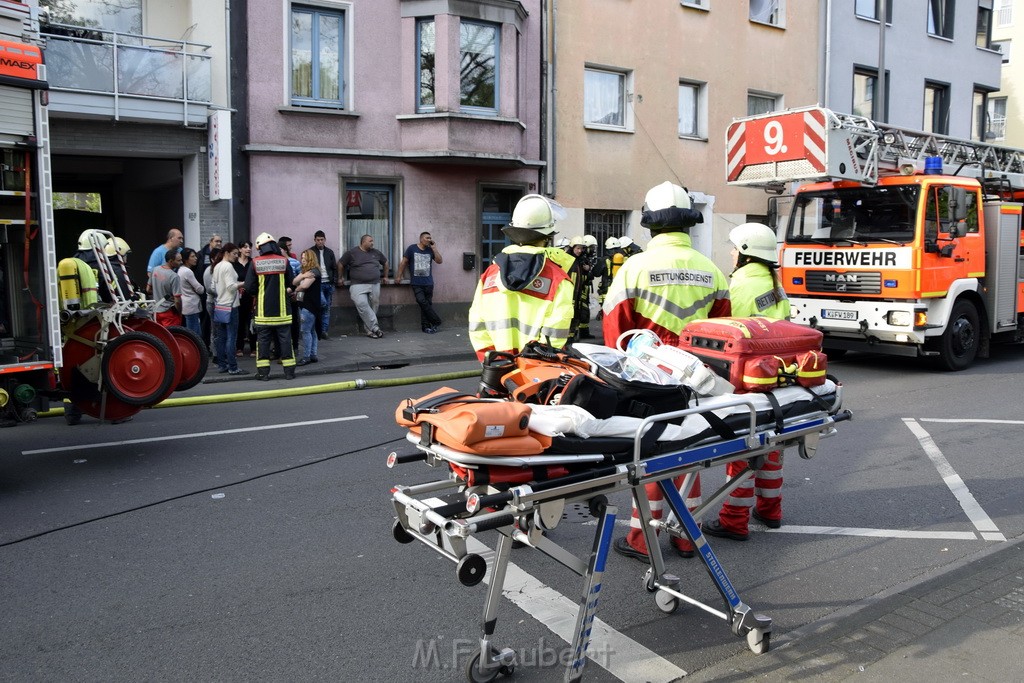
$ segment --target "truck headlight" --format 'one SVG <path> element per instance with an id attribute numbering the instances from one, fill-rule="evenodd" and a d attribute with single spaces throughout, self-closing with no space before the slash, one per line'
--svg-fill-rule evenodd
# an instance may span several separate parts
<path id="1" fill-rule="evenodd" d="M 887 315 L 888 323 L 893 326 L 898 326 L 902 327 L 911 326 L 913 318 L 912 313 L 908 311 L 890 311 Z"/>

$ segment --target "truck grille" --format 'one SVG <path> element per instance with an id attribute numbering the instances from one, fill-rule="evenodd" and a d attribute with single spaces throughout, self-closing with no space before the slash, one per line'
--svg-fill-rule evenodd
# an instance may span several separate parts
<path id="1" fill-rule="evenodd" d="M 864 294 L 881 294 L 881 273 L 856 271 L 847 272 L 827 271 L 806 271 L 806 287 L 809 292 L 830 292 Z"/>

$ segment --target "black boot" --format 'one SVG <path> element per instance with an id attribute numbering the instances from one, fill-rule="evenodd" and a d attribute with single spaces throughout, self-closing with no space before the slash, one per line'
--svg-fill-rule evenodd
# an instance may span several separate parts
<path id="1" fill-rule="evenodd" d="M 258 367 L 257 370 L 256 379 L 260 381 L 269 381 L 270 377 L 270 367 Z"/>
<path id="2" fill-rule="evenodd" d="M 285 380 L 294 380 L 296 376 L 295 371 L 295 366 L 284 366 L 284 376 Z"/>

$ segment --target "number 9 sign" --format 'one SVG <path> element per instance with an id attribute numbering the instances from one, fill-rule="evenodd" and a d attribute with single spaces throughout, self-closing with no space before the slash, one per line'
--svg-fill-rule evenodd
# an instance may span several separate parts
<path id="1" fill-rule="evenodd" d="M 824 111 L 818 108 L 810 108 L 805 110 L 751 117 L 734 121 L 727 132 L 727 179 L 732 182 L 739 178 L 744 169 L 753 166 L 789 161 L 807 160 L 810 168 L 820 172 L 825 170 L 826 135 Z"/>
<path id="2" fill-rule="evenodd" d="M 771 120 L 765 126 L 763 132 L 764 140 L 767 144 L 764 147 L 764 152 L 770 156 L 775 156 L 781 153 L 784 154 L 788 151 L 788 147 L 785 143 L 784 129 L 781 123 L 777 120 Z"/>

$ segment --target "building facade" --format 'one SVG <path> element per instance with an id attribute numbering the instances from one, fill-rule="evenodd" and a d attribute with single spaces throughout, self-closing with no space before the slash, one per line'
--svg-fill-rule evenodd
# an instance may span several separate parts
<path id="1" fill-rule="evenodd" d="M 1024 3 L 1019 0 L 995 0 L 993 11 L 994 15 L 992 32 L 993 46 L 999 50 L 1002 64 L 1001 86 L 999 90 L 991 94 L 988 101 L 988 141 L 1017 148 L 1024 148 L 1024 58 L 1019 53 L 1024 47 Z"/>
<path id="2" fill-rule="evenodd" d="M 213 232 L 229 232 L 232 210 L 229 191 L 215 188 L 209 180 L 220 172 L 218 156 L 210 154 L 208 120 L 212 113 L 229 109 L 227 12 L 223 4 L 192 0 L 39 0 L 45 17 L 45 55 L 50 86 L 49 107 L 58 253 L 73 252 L 78 233 L 86 227 L 103 227 L 126 239 L 133 247 L 128 269 L 141 279 L 151 249 L 164 241 L 168 228 L 182 228 L 187 246 L 199 248 Z M 62 202 L 60 196 L 89 197 L 89 201 Z M 220 114 L 223 126 L 230 127 L 230 118 Z"/>
<path id="3" fill-rule="evenodd" d="M 554 106 L 549 128 L 549 167 L 543 186 L 568 209 L 567 233 L 595 235 L 601 245 L 607 236 L 627 235 L 643 247 L 651 235 L 638 224 L 647 189 L 668 180 L 689 188 L 705 221 L 691 230 L 695 245 L 727 270 L 732 268 L 726 238 L 730 228 L 766 213 L 766 197 L 761 191 L 727 186 L 725 179 L 725 130 L 734 117 L 817 103 L 819 25 L 815 4 L 771 0 L 689 0 L 661 3 L 591 0 L 586 3 L 551 0 L 553 15 L 547 70 L 554 75 L 548 95 Z"/>
<path id="4" fill-rule="evenodd" d="M 296 252 L 313 245 L 314 231 L 323 230 L 338 257 L 369 233 L 389 261 L 388 278 L 393 278 L 405 248 L 430 230 L 445 262 L 434 267 L 435 301 L 446 320 L 463 320 L 483 266 L 505 243 L 501 230 L 520 196 L 538 190 L 541 155 L 541 0 L 400 0 L 316 0 L 264 2 L 247 1 L 247 125 L 243 147 L 249 180 L 250 231 L 292 236 Z M 408 285 L 387 285 L 382 290 L 381 315 L 385 328 L 418 320 L 418 311 Z M 355 333 L 357 317 L 344 287 L 334 297 L 343 331 Z"/>

